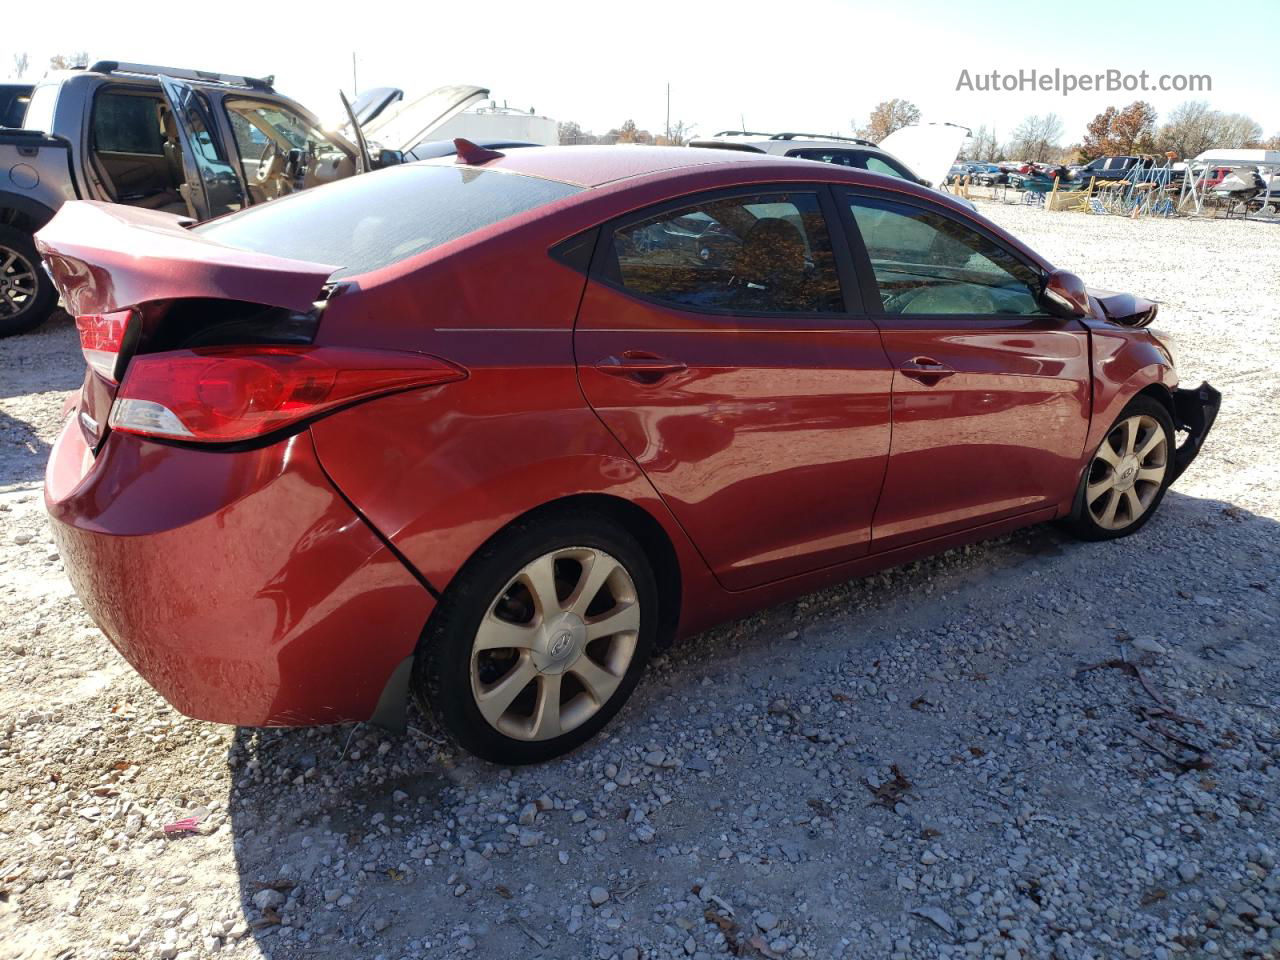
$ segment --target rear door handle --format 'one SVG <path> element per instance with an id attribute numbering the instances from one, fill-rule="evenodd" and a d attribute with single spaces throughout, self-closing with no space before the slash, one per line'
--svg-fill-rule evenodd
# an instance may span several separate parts
<path id="1" fill-rule="evenodd" d="M 687 367 L 686 363 L 636 351 L 626 351 L 620 356 L 609 356 L 598 362 L 594 367 L 599 371 L 610 376 L 629 377 L 651 383 L 667 376 L 685 371 Z"/>
<path id="2" fill-rule="evenodd" d="M 944 378 L 949 377 L 955 374 L 955 370 L 929 357 L 918 356 L 901 364 L 899 368 L 901 373 L 928 386 L 934 385 Z"/>

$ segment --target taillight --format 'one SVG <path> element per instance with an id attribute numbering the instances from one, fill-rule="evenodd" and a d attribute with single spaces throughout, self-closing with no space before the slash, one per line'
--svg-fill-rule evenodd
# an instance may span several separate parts
<path id="1" fill-rule="evenodd" d="M 106 379 L 115 382 L 115 369 L 129 323 L 133 315 L 132 309 L 112 313 L 80 315 L 76 317 L 76 324 L 83 354 L 88 365 Z"/>
<path id="2" fill-rule="evenodd" d="M 111 411 L 109 422 L 113 429 L 144 435 L 205 442 L 226 442 L 252 439 L 350 403 L 383 394 L 462 379 L 466 372 L 440 359 L 415 353 L 323 347 L 266 346 L 237 348 L 207 348 L 137 356 L 132 359 Z"/>

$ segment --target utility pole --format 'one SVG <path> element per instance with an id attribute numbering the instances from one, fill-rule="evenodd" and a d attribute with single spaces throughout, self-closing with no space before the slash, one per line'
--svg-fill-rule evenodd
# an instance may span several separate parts
<path id="1" fill-rule="evenodd" d="M 352 55 L 353 90 L 353 100 L 358 94 L 357 60 L 357 54 L 353 50 Z"/>
<path id="2" fill-rule="evenodd" d="M 666 139 L 669 145 L 670 143 L 671 134 L 670 115 L 670 85 L 669 81 L 666 85 Z"/>

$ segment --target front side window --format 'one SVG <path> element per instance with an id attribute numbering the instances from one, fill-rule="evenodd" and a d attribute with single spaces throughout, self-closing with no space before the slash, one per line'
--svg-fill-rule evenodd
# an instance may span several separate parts
<path id="1" fill-rule="evenodd" d="M 320 129 L 297 114 L 273 103 L 262 101 L 237 99 L 224 102 L 241 160 L 243 176 L 250 180 L 258 171 L 258 162 L 274 153 L 286 154 L 293 150 L 299 150 L 307 163 L 318 161 L 342 161 L 348 154 Z"/>
<path id="2" fill-rule="evenodd" d="M 710 199 L 634 221 L 614 231 L 605 267 L 606 278 L 632 293 L 685 308 L 741 313 L 806 313 L 842 311 L 843 304 L 828 232 L 815 193 L 782 192 L 742 197 Z"/>
<path id="3" fill-rule="evenodd" d="M 157 97 L 121 93 L 105 92 L 98 95 L 94 102 L 93 121 L 94 146 L 98 151 L 156 156 L 162 156 L 165 139 L 161 122 L 161 100 Z"/>
<path id="4" fill-rule="evenodd" d="M 871 262 L 885 315 L 940 315 L 1028 316 L 1044 314 L 1039 302 L 1040 277 L 1037 271 L 983 235 L 942 214 L 915 206 L 856 196 L 850 200 L 851 211 Z"/>

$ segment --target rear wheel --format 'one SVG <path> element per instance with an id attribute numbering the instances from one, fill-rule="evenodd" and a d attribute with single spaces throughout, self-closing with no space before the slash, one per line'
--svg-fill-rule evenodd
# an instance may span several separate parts
<path id="1" fill-rule="evenodd" d="M 1136 532 L 1150 519 L 1163 497 L 1169 483 L 1174 447 L 1173 421 L 1164 406 L 1152 398 L 1140 395 L 1128 404 L 1106 435 L 1083 474 L 1070 524 L 1078 536 L 1091 540 L 1113 539 Z"/>
<path id="2" fill-rule="evenodd" d="M 41 267 L 39 255 L 29 234 L 10 226 L 0 224 L 0 336 L 18 334 L 34 328 L 47 319 L 56 304 L 56 296 L 51 279 Z"/>
<path id="3" fill-rule="evenodd" d="M 608 517 L 593 512 L 549 516 L 508 528 L 469 563 L 446 593 L 430 623 L 416 665 L 414 691 L 444 732 L 465 749 L 492 762 L 518 764 L 542 761 L 570 751 L 595 735 L 616 713 L 634 689 L 655 641 L 658 619 L 658 590 L 646 557 L 634 538 Z"/>

